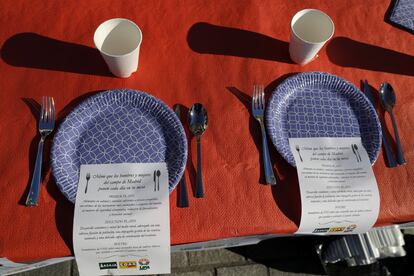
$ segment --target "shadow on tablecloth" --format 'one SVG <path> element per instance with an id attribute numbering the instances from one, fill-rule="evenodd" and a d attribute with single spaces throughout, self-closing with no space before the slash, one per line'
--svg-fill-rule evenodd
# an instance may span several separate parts
<path id="1" fill-rule="evenodd" d="M 203 22 L 198 22 L 191 26 L 187 35 L 187 41 L 190 48 L 197 53 L 222 55 L 242 57 L 253 58 L 276 61 L 293 64 L 289 57 L 289 44 L 288 42 L 277 39 L 255 32 L 234 28 L 215 25 Z"/>
<path id="2" fill-rule="evenodd" d="M 33 175 L 35 164 L 36 157 L 37 153 L 38 144 L 40 140 L 40 134 L 37 130 L 37 126 L 39 125 L 39 117 L 41 109 L 41 105 L 35 100 L 31 98 L 22 98 L 22 100 L 26 105 L 29 109 L 32 115 L 36 122 L 36 129 L 33 130 L 33 137 L 30 144 L 29 149 L 29 156 L 28 160 L 29 162 L 28 166 L 29 172 L 29 178 L 24 192 L 19 200 L 18 204 L 24 206 L 29 192 L 31 181 Z M 45 162 L 45 158 L 42 163 L 42 174 L 40 175 L 45 175 L 46 171 L 49 170 L 49 166 Z M 44 145 L 44 151 L 49 152 L 50 148 L 50 142 L 48 138 Z M 42 155 L 46 158 L 45 154 Z"/>
<path id="3" fill-rule="evenodd" d="M 300 221 L 301 211 L 301 203 L 300 198 L 299 185 L 296 170 L 283 159 L 272 144 L 270 139 L 268 138 L 270 158 L 277 181 L 277 185 L 272 188 L 272 194 L 277 206 L 281 211 L 281 212 L 298 226 Z M 259 184 L 266 184 L 265 180 L 263 162 L 261 151 L 261 136 L 260 127 L 257 121 L 251 115 L 249 118 L 249 130 L 257 149 L 257 153 L 260 157 L 260 176 L 258 180 Z M 237 98 L 251 114 L 251 97 L 250 93 L 245 93 L 234 87 L 227 87 L 227 90 Z M 279 84 L 287 78 L 296 74 L 297 73 L 290 73 L 276 79 L 267 85 L 265 89 L 265 97 L 267 102 L 271 94 Z"/>
<path id="4" fill-rule="evenodd" d="M 62 120 L 79 104 L 87 98 L 95 94 L 104 91 L 102 90 L 85 93 L 73 100 L 60 111 L 57 110 L 57 118 L 55 130 L 53 131 L 45 142 L 42 166 L 42 185 L 45 185 L 47 192 L 56 202 L 55 213 L 55 220 L 58 231 L 68 248 L 73 252 L 72 234 L 73 226 L 74 205 L 64 197 L 58 188 L 50 168 L 50 151 L 54 135 Z M 37 145 L 41 136 L 37 133 L 36 133 L 29 148 L 29 165 L 30 174 L 26 188 L 20 199 L 18 204 L 25 205 L 26 198 L 28 193 L 33 172 L 37 150 Z M 30 110 L 38 126 L 38 121 L 40 109 L 40 104 L 33 99 L 27 98 L 22 99 Z M 40 195 L 40 204 L 42 204 L 42 195 Z"/>
<path id="5" fill-rule="evenodd" d="M 108 68 L 98 50 L 87 46 L 63 41 L 48 37 L 35 33 L 19 33 L 7 39 L 2 46 L 1 51 L 1 56 L 4 62 L 12 66 L 32 68 L 75 73 L 111 77 L 115 77 L 109 72 Z"/>
<path id="6" fill-rule="evenodd" d="M 346 37 L 335 37 L 328 43 L 326 51 L 330 61 L 337 65 L 345 67 L 358 68 L 374 71 L 386 72 L 403 75 L 414 76 L 414 56 L 388 49 L 354 40 Z"/>
<path id="7" fill-rule="evenodd" d="M 55 214 L 56 224 L 58 231 L 65 243 L 72 252 L 73 254 L 73 242 L 72 238 L 73 230 L 74 204 L 73 204 L 63 196 L 56 184 L 55 179 L 51 174 L 49 180 L 46 185 L 49 194 L 56 200 L 57 204 L 55 210 Z M 106 90 L 97 90 L 95 91 L 88 92 L 78 97 L 73 100 L 62 109 L 58 114 L 58 119 L 56 125 L 56 129 L 59 128 L 60 124 L 73 109 L 82 102 L 91 96 Z M 50 150 L 48 154 L 50 158 Z"/>

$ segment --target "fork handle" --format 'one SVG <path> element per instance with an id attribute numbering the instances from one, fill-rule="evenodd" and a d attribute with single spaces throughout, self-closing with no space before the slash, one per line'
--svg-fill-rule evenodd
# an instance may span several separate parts
<path id="1" fill-rule="evenodd" d="M 26 206 L 37 206 L 38 204 L 39 193 L 40 187 L 41 174 L 42 164 L 42 159 L 43 147 L 45 138 L 41 137 L 38 147 L 34 171 L 32 178 L 29 192 L 28 196 L 26 200 Z"/>
<path id="2" fill-rule="evenodd" d="M 276 179 L 274 174 L 272 168 L 268 146 L 265 129 L 263 121 L 260 121 L 261 130 L 262 136 L 262 152 L 264 167 L 265 173 L 266 183 L 272 185 L 276 185 Z"/>

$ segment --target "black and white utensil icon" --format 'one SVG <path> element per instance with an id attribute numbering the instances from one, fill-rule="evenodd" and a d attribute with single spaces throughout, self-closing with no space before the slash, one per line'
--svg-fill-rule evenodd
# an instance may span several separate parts
<path id="1" fill-rule="evenodd" d="M 353 152 L 356 157 L 357 162 L 359 162 L 358 156 L 357 156 L 355 151 L 354 144 L 351 144 L 351 147 Z"/>
<path id="2" fill-rule="evenodd" d="M 300 153 L 300 148 L 297 144 L 295 147 L 297 151 L 301 161 L 302 163 L 303 161 L 302 157 Z"/>
<path id="3" fill-rule="evenodd" d="M 157 185 L 157 189 L 159 192 L 159 185 L 161 173 L 158 169 L 157 171 L 158 182 Z"/>
<path id="4" fill-rule="evenodd" d="M 154 191 L 156 191 L 156 186 L 157 188 L 156 183 L 156 175 L 157 171 L 155 169 L 153 175 L 154 187 Z"/>
<path id="5" fill-rule="evenodd" d="M 85 195 L 87 193 L 88 185 L 90 179 L 90 175 L 89 171 L 86 175 L 86 181 L 87 181 L 85 189 Z"/>
<path id="6" fill-rule="evenodd" d="M 358 148 L 356 144 L 354 144 L 354 146 L 357 156 L 358 154 L 359 161 L 362 161 L 361 156 L 360 156 Z"/>
<path id="7" fill-rule="evenodd" d="M 353 152 L 356 157 L 357 162 L 360 162 L 360 158 L 359 153 L 356 152 L 358 152 L 357 147 L 355 144 L 351 144 L 351 147 Z"/>

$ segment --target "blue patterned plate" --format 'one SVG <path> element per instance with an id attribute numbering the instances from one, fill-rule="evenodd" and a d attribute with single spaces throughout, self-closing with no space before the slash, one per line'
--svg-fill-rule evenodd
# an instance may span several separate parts
<path id="1" fill-rule="evenodd" d="M 391 9 L 389 13 L 389 21 L 395 25 L 396 25 L 414 34 L 414 1 L 410 0 L 394 0 L 394 2 L 390 5 L 392 5 Z"/>
<path id="2" fill-rule="evenodd" d="M 270 138 L 280 154 L 294 167 L 295 162 L 289 146 L 288 138 L 315 137 L 360 137 L 372 164 L 376 161 L 380 150 L 381 142 L 381 128 L 377 114 L 373 106 L 362 92 L 351 83 L 337 76 L 320 72 L 307 72 L 298 74 L 283 81 L 272 94 L 266 110 L 266 124 Z"/>
<path id="3" fill-rule="evenodd" d="M 79 170 L 81 164 L 134 163 L 166 162 L 169 174 L 169 188 L 170 192 L 174 189 L 184 172 L 187 156 L 187 142 L 183 126 L 173 111 L 160 100 L 143 92 L 132 90 L 113 90 L 100 93 L 92 96 L 80 104 L 64 119 L 55 135 L 51 152 L 51 162 L 52 170 L 58 186 L 61 191 L 71 202 L 75 201 L 77 189 Z"/>

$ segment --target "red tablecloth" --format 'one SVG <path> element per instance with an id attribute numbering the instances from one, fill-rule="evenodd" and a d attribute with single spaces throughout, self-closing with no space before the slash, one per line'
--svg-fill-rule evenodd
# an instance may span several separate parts
<path id="1" fill-rule="evenodd" d="M 171 244 L 177 244 L 256 234 L 295 232 L 300 218 L 300 203 L 296 171 L 285 162 L 271 145 L 270 149 L 274 168 L 279 180 L 275 188 L 259 184 L 263 179 L 259 163 L 260 149 L 259 127 L 249 114 L 249 98 L 254 83 L 265 84 L 267 95 L 289 74 L 305 71 L 326 71 L 340 76 L 359 86 L 362 79 L 367 79 L 377 89 L 382 81 L 390 81 L 397 93 L 397 104 L 395 111 L 408 165 L 392 169 L 386 168 L 382 153 L 374 167 L 381 196 L 380 214 L 376 225 L 414 220 L 414 147 L 414 141 L 411 137 L 414 127 L 414 47 L 414 36 L 384 22 L 384 16 L 390 1 L 300 1 L 173 1 L 93 1 L 89 0 L 67 1 L 52 1 L 0 0 L 0 42 L 2 46 L 0 66 L 0 192 L 0 255 L 16 260 L 25 260 L 70 255 L 73 217 L 73 206 L 58 191 L 50 171 L 49 158 L 51 139 L 46 143 L 43 166 L 44 181 L 41 190 L 40 205 L 34 209 L 23 206 L 33 165 L 39 136 L 35 133 L 38 103 L 42 95 L 54 96 L 60 121 L 79 102 L 93 92 L 115 88 L 130 88 L 144 90 L 161 99 L 170 106 L 180 103 L 188 107 L 195 102 L 202 102 L 209 111 L 210 126 L 203 138 L 203 152 L 204 178 L 206 197 L 200 200 L 190 196 L 190 209 L 176 208 L 177 192 L 171 193 Z M 141 27 L 143 34 L 138 72 L 128 79 L 115 78 L 110 75 L 97 51 L 93 49 L 92 37 L 95 29 L 101 22 L 114 17 L 124 17 L 133 20 Z M 291 63 L 288 57 L 288 47 L 290 19 L 298 10 L 309 7 L 318 8 L 328 13 L 335 23 L 335 36 L 321 52 L 318 59 L 303 67 Z M 187 183 L 194 182 L 195 142 L 192 138 L 189 160 L 186 172 Z"/>

